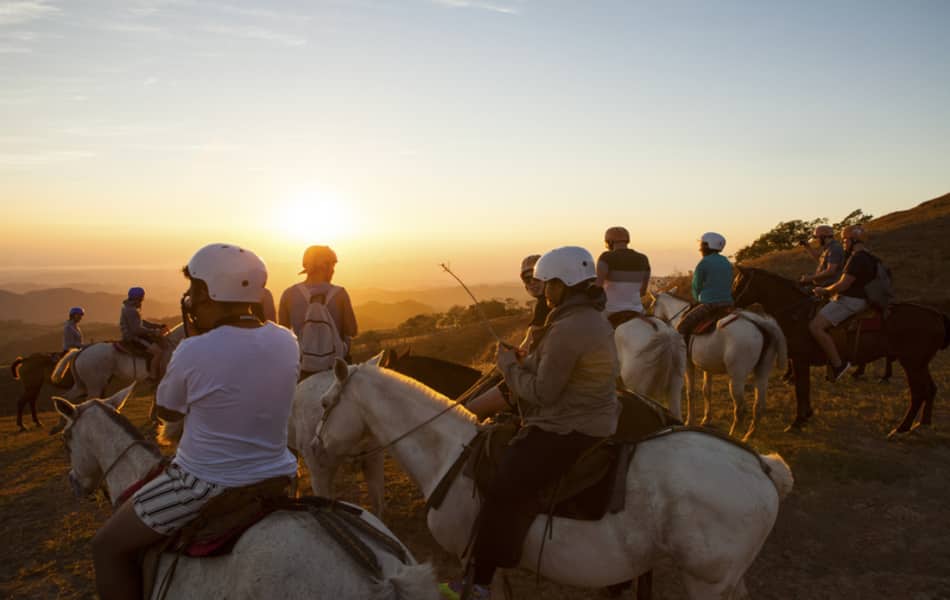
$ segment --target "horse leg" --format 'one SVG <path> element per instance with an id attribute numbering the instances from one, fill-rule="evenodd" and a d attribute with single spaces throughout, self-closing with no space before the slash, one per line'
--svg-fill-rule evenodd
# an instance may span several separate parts
<path id="1" fill-rule="evenodd" d="M 744 419 L 745 413 L 745 400 L 744 395 L 745 377 L 739 377 L 734 375 L 730 375 L 729 384 L 729 390 L 733 403 L 734 408 L 733 421 L 729 431 L 729 437 L 734 435 L 740 423 Z"/>
<path id="2" fill-rule="evenodd" d="M 931 390 L 931 383 L 926 366 L 922 368 L 918 366 L 910 367 L 904 363 L 905 373 L 911 397 L 909 406 L 901 422 L 888 434 L 888 438 L 892 438 L 896 434 L 904 433 L 910 430 L 919 411 L 924 403 L 924 398 L 930 394 Z"/>
<path id="3" fill-rule="evenodd" d="M 765 414 L 766 408 L 766 399 L 768 387 L 768 379 L 769 375 L 767 365 L 763 364 L 760 372 L 756 373 L 755 394 L 750 423 L 749 428 L 742 440 L 746 442 L 753 436 L 760 418 Z"/>
<path id="4" fill-rule="evenodd" d="M 30 407 L 33 424 L 37 427 L 41 427 L 43 425 L 38 418 L 37 414 L 36 405 L 39 394 L 39 389 L 37 392 L 32 395 L 29 400 Z"/>
<path id="5" fill-rule="evenodd" d="M 784 430 L 787 432 L 799 431 L 806 425 L 813 413 L 810 402 L 810 365 L 807 356 L 792 357 L 795 376 L 796 416 L 792 423 Z"/>
<path id="6" fill-rule="evenodd" d="M 937 392 L 937 386 L 932 377 L 928 368 L 926 372 L 928 383 L 929 381 L 929 392 L 925 397 L 922 415 L 920 421 L 921 426 L 931 426 L 932 422 L 932 413 L 935 399 Z"/>
<path id="7" fill-rule="evenodd" d="M 891 378 L 893 374 L 893 365 L 894 359 L 890 356 L 885 356 L 885 370 L 880 380 L 880 383 L 889 383 Z"/>
<path id="8" fill-rule="evenodd" d="M 695 369 L 692 363 L 688 362 L 685 369 L 686 397 L 686 413 L 684 423 L 688 425 L 695 419 L 695 413 L 693 409 L 693 401 L 695 397 Z"/>
<path id="9" fill-rule="evenodd" d="M 384 454 L 380 451 L 363 459 L 361 464 L 364 477 L 367 487 L 371 510 L 377 517 L 382 518 L 385 502 L 384 461 Z"/>
<path id="10" fill-rule="evenodd" d="M 710 398 L 712 391 L 712 375 L 707 371 L 703 371 L 703 382 L 702 391 L 704 407 L 704 415 L 700 425 L 705 427 L 710 423 Z"/>
<path id="11" fill-rule="evenodd" d="M 22 396 L 18 399 L 17 406 L 17 417 L 16 421 L 18 433 L 26 430 L 24 426 L 23 427 L 22 416 L 23 410 L 25 406 L 30 400 L 29 393 L 25 391 Z"/>

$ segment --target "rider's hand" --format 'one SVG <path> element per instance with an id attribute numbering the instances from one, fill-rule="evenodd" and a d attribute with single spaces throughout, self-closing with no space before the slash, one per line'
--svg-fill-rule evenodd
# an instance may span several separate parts
<path id="1" fill-rule="evenodd" d="M 514 362 L 519 362 L 518 350 L 510 345 L 499 343 L 496 350 L 496 363 L 500 369 Z"/>
<path id="2" fill-rule="evenodd" d="M 810 276 L 806 275 L 802 275 L 799 280 L 800 284 L 805 284 L 812 283 L 812 280 Z"/>
<path id="3" fill-rule="evenodd" d="M 819 297 L 824 297 L 829 295 L 832 293 L 828 289 L 824 287 L 818 286 L 813 289 L 813 293 Z"/>

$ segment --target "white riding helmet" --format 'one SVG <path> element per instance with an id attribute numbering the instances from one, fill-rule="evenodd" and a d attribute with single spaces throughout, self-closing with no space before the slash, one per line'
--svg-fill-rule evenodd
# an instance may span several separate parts
<path id="1" fill-rule="evenodd" d="M 263 261 L 251 251 L 232 244 L 215 243 L 203 247 L 194 254 L 187 265 L 188 272 L 192 278 L 204 281 L 208 289 L 210 298 L 215 301 L 226 302 L 240 302 L 257 303 L 261 302 L 267 278 L 267 269 Z"/>
<path id="2" fill-rule="evenodd" d="M 705 243 L 710 250 L 722 251 L 726 243 L 726 239 L 721 234 L 713 232 L 708 232 L 703 234 L 700 240 L 701 243 Z"/>
<path id="3" fill-rule="evenodd" d="M 593 257 L 586 249 L 575 246 L 566 246 L 549 251 L 540 257 L 534 267 L 534 277 L 542 281 L 547 281 L 553 279 L 558 279 L 568 286 L 573 286 L 585 281 L 595 279 L 596 273 Z"/>

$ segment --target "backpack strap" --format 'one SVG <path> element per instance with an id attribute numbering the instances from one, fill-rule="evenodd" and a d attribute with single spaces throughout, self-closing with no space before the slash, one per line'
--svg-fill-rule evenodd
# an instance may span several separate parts
<path id="1" fill-rule="evenodd" d="M 308 285 L 304 282 L 303 282 L 294 286 L 304 297 L 307 304 L 308 304 L 312 301 L 315 294 L 312 294 Z M 327 306 L 330 301 L 342 288 L 339 286 L 335 286 L 331 284 L 331 289 L 325 294 L 321 294 L 324 298 L 323 304 Z"/>

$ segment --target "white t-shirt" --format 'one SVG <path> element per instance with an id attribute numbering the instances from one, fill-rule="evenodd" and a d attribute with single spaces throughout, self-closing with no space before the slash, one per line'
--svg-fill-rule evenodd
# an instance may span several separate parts
<path id="1" fill-rule="evenodd" d="M 201 335 L 183 340 L 175 350 L 157 392 L 158 405 L 186 415 L 183 434 L 174 461 L 186 471 L 203 480 L 227 487 L 243 486 L 276 476 L 294 475 L 297 461 L 287 448 L 287 426 L 299 370 L 299 349 L 293 332 L 269 321 L 261 327 L 252 329 L 229 326 L 222 326 Z"/>

